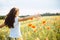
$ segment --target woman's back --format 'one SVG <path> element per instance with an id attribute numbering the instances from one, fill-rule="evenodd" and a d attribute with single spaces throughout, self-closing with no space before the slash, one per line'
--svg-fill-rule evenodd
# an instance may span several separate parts
<path id="1" fill-rule="evenodd" d="M 21 36 L 20 27 L 20 23 L 18 21 L 18 17 L 15 17 L 14 28 L 10 28 L 10 35 L 8 36 L 15 38 L 17 38 Z"/>

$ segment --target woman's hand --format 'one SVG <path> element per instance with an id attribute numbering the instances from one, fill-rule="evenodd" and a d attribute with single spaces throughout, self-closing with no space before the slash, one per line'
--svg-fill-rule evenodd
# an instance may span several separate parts
<path id="1" fill-rule="evenodd" d="M 40 14 L 37 14 L 35 15 L 32 16 L 36 18 L 40 17 Z"/>
<path id="2" fill-rule="evenodd" d="M 40 20 L 41 19 L 41 15 L 39 14 L 33 16 L 37 19 L 35 20 Z"/>

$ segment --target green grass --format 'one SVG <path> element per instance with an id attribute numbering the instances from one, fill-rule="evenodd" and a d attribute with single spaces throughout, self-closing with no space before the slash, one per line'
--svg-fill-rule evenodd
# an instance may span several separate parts
<path id="1" fill-rule="evenodd" d="M 60 16 L 43 16 L 45 17 L 40 17 L 39 20 L 35 18 L 33 18 L 33 20 L 22 21 L 21 24 L 21 30 L 22 36 L 24 40 L 60 40 Z M 5 38 L 6 40 L 9 34 L 9 28 L 5 27 L 1 28 L 0 29 L 0 39 L 4 40 Z M 0 24 L 3 23 L 3 20 L 0 20 Z"/>

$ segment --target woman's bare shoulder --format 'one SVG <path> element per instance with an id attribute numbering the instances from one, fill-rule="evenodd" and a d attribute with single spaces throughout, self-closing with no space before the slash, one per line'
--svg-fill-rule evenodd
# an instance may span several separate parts
<path id="1" fill-rule="evenodd" d="M 0 25 L 0 29 L 1 28 L 5 26 L 5 23 L 4 23 Z"/>

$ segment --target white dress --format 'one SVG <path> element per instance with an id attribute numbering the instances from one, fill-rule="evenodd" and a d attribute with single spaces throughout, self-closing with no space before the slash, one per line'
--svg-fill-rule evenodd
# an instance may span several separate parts
<path id="1" fill-rule="evenodd" d="M 20 23 L 18 21 L 18 17 L 15 17 L 14 28 L 10 28 L 10 32 L 9 37 L 15 38 L 19 38 L 23 35 L 21 35 L 20 27 Z"/>

